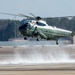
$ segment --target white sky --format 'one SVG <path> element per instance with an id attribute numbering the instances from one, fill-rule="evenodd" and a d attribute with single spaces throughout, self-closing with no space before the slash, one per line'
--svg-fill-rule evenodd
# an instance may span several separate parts
<path id="1" fill-rule="evenodd" d="M 37 16 L 46 17 L 53 17 L 68 16 L 75 16 L 75 0 L 0 0 L 0 12 L 10 13 L 15 14 L 22 13 L 20 14 L 31 15 L 28 13 L 32 13 Z M 16 18 L 12 16 L 4 15 L 0 14 L 0 19 L 5 19 L 9 18 L 10 19 L 22 19 L 24 18 L 16 17 Z"/>

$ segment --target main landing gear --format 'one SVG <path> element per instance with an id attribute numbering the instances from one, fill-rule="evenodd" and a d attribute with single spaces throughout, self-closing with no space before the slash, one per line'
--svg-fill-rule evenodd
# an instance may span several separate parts
<path id="1" fill-rule="evenodd" d="M 25 37 L 24 36 L 24 40 L 27 40 L 29 38 Z"/>
<path id="2" fill-rule="evenodd" d="M 35 40 L 40 41 L 41 37 L 38 35 L 37 34 L 37 39 Z"/>
<path id="3" fill-rule="evenodd" d="M 39 41 L 40 41 L 38 37 L 36 40 Z"/>
<path id="4" fill-rule="evenodd" d="M 56 44 L 58 45 L 58 40 L 56 40 Z"/>

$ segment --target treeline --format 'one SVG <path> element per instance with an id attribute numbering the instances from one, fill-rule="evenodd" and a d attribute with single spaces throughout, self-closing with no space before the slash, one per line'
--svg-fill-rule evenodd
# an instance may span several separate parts
<path id="1" fill-rule="evenodd" d="M 19 30 L 18 32 L 18 28 L 21 24 L 21 21 L 17 20 L 5 20 L 1 19 L 0 22 L 0 41 L 7 41 L 11 38 L 20 37 Z"/>
<path id="2" fill-rule="evenodd" d="M 73 31 L 75 31 L 75 17 L 70 17 L 72 16 L 68 17 L 63 17 L 51 18 L 47 18 L 46 20 L 49 25 L 54 26 L 65 29 Z"/>
<path id="3" fill-rule="evenodd" d="M 22 26 L 23 19 L 22 21 L 16 20 L 9 20 L 5 19 L 7 20 L 1 19 L 0 20 L 0 41 L 7 41 L 11 38 L 16 38 L 14 37 L 19 38 L 23 36 L 20 34 L 18 29 L 21 24 Z M 45 19 L 49 25 L 54 26 L 65 29 L 73 31 L 75 31 L 75 17 L 59 17 L 61 18 L 58 17 L 56 18 L 47 18 Z"/>

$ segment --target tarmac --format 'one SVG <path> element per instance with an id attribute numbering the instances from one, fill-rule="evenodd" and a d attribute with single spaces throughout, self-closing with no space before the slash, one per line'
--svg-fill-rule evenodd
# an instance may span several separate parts
<path id="1" fill-rule="evenodd" d="M 42 45 L 37 45 L 33 46 L 29 45 L 30 46 L 0 46 L 0 75 L 36 75 L 34 74 L 39 75 L 75 75 L 75 45 L 44 45 L 46 46 Z"/>

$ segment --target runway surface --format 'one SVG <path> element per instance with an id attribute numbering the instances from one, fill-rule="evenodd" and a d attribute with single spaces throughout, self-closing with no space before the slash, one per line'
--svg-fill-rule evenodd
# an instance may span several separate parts
<path id="1" fill-rule="evenodd" d="M 51 64 L 53 65 L 49 64 L 47 65 L 39 65 L 35 66 L 37 65 L 26 66 L 22 65 L 24 66 L 18 66 L 20 65 L 14 66 L 16 65 L 12 66 L 0 66 L 0 75 L 75 75 L 75 64 Z"/>
<path id="2" fill-rule="evenodd" d="M 21 46 L 0 46 L 0 75 L 75 75 L 75 45 L 34 45 L 36 46 L 32 45 L 25 45 Z"/>
<path id="3" fill-rule="evenodd" d="M 12 66 L 14 65 L 4 66 L 0 66 L 0 75 L 75 75 L 75 64 L 46 64 L 48 65 L 44 64 L 45 65 L 29 65 L 31 66 L 27 65 L 23 66 L 25 65 L 18 66 L 20 65 L 16 65 Z"/>

